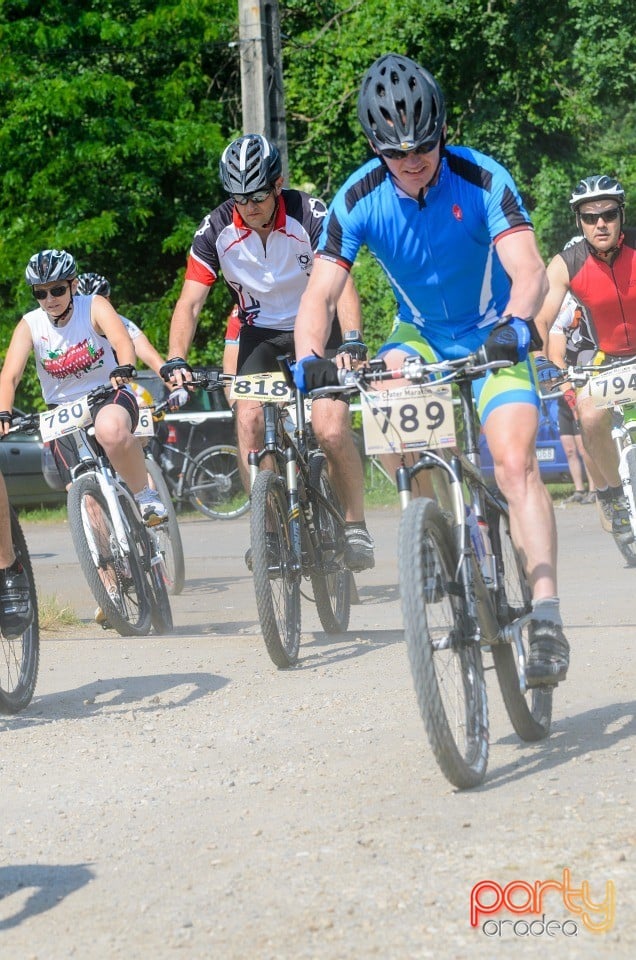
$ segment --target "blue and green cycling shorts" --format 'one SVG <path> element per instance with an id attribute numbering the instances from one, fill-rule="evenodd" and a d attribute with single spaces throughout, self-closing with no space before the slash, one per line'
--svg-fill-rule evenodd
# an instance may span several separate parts
<path id="1" fill-rule="evenodd" d="M 530 358 L 511 367 L 502 369 L 495 374 L 489 372 L 483 377 L 474 381 L 472 386 L 478 414 L 482 425 L 493 410 L 504 405 L 514 403 L 529 403 L 538 410 L 540 406 L 538 381 L 534 363 Z M 410 356 L 420 355 L 425 361 L 432 362 L 442 359 L 411 323 L 397 322 L 389 337 L 377 352 L 378 358 L 392 349 L 398 349 Z"/>

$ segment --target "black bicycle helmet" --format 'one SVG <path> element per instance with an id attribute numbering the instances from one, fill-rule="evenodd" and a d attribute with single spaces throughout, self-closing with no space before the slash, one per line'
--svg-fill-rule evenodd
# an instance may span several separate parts
<path id="1" fill-rule="evenodd" d="M 263 136 L 256 134 L 247 134 L 233 141 L 224 150 L 219 163 L 220 176 L 223 187 L 228 193 L 245 194 L 271 187 L 282 174 L 282 162 L 278 149 Z"/>
<path id="2" fill-rule="evenodd" d="M 111 291 L 111 286 L 109 282 L 105 277 L 93 272 L 79 274 L 78 279 L 77 293 L 83 295 L 93 295 L 98 294 L 108 298 Z"/>
<path id="3" fill-rule="evenodd" d="M 574 189 L 569 202 L 572 209 L 576 212 L 581 204 L 602 199 L 615 199 L 622 208 L 625 202 L 625 193 L 619 181 L 606 175 L 594 175 L 581 180 Z"/>
<path id="4" fill-rule="evenodd" d="M 373 63 L 364 76 L 358 98 L 358 117 L 367 137 L 379 153 L 386 149 L 399 149 L 406 152 L 427 144 L 434 144 L 441 139 L 446 117 L 444 97 L 438 84 L 429 72 L 407 57 L 395 54 L 389 54 L 381 57 Z"/>
<path id="5" fill-rule="evenodd" d="M 47 249 L 32 256 L 26 268 L 25 274 L 27 283 L 32 286 L 59 280 L 70 280 L 75 278 L 77 274 L 77 269 L 74 257 L 65 250 Z"/>

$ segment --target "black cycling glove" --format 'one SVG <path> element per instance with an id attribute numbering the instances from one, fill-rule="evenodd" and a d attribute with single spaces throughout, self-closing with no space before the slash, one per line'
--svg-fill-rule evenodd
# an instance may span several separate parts
<path id="1" fill-rule="evenodd" d="M 493 328 L 487 340 L 480 350 L 481 356 L 485 362 L 502 361 L 509 361 L 514 364 L 526 360 L 530 351 L 542 348 L 542 342 L 532 318 L 524 319 L 516 317 L 506 317 Z"/>
<path id="2" fill-rule="evenodd" d="M 346 333 L 342 344 L 336 349 L 336 354 L 348 353 L 354 361 L 363 361 L 367 359 L 368 351 L 367 346 L 362 339 L 362 335 L 357 329 Z"/>
<path id="3" fill-rule="evenodd" d="M 136 377 L 137 373 L 135 366 L 130 364 L 124 364 L 116 367 L 109 373 L 109 378 L 133 379 Z"/>
<path id="4" fill-rule="evenodd" d="M 180 369 L 185 369 L 187 372 L 192 373 L 192 369 L 185 359 L 180 357 L 168 359 L 160 368 L 159 374 L 164 381 L 169 382 L 174 371 Z"/>
<path id="5" fill-rule="evenodd" d="M 325 387 L 339 384 L 338 371 L 334 363 L 330 360 L 321 359 L 314 356 L 308 356 L 291 365 L 294 381 L 297 387 L 301 392 L 306 394 Z"/>

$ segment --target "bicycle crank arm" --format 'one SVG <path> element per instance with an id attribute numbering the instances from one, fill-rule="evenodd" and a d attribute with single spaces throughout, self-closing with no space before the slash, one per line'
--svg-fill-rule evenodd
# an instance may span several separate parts
<path id="1" fill-rule="evenodd" d="M 532 619 L 532 613 L 528 613 L 519 618 L 512 623 L 504 626 L 501 633 L 503 642 L 513 643 L 516 649 L 519 672 L 519 684 L 522 695 L 527 692 L 526 669 L 526 659 L 522 636 L 523 627 Z"/>

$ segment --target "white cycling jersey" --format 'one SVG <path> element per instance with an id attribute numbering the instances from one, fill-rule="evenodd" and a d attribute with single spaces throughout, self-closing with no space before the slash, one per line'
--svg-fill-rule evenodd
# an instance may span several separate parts
<path id="1" fill-rule="evenodd" d="M 31 333 L 38 377 L 41 383 L 43 398 L 47 404 L 59 404 L 81 397 L 97 387 L 109 383 L 109 374 L 117 365 L 116 357 L 107 338 L 97 334 L 91 322 L 91 308 L 92 296 L 73 295 L 73 311 L 69 322 L 60 328 L 55 327 L 41 307 L 25 314 L 24 319 Z"/>

